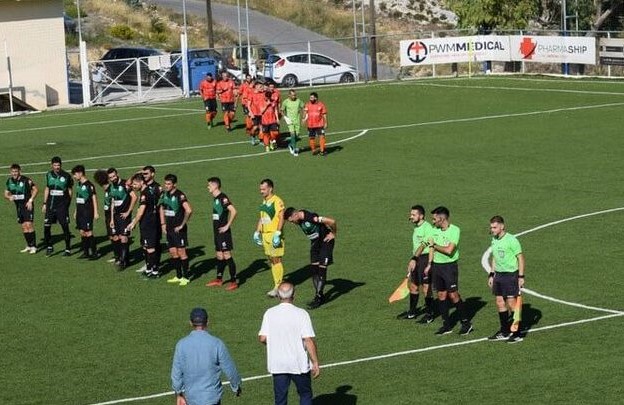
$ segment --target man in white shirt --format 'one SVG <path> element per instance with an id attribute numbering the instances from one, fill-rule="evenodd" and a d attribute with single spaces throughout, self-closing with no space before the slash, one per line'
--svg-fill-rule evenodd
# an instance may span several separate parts
<path id="1" fill-rule="evenodd" d="M 306 311 L 293 305 L 294 295 L 294 285 L 288 282 L 282 282 L 277 289 L 280 304 L 269 309 L 265 312 L 260 330 L 258 335 L 259 341 L 267 346 L 267 367 L 273 378 L 275 405 L 286 405 L 289 387 L 291 380 L 295 383 L 300 399 L 300 405 L 311 405 L 313 397 L 311 385 L 311 377 L 316 378 L 320 372 L 315 339 L 315 335 L 309 315 Z"/>

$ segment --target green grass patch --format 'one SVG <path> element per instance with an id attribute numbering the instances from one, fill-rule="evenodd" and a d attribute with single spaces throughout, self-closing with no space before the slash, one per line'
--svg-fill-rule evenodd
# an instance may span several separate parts
<path id="1" fill-rule="evenodd" d="M 488 221 L 493 214 L 503 215 L 512 234 L 563 218 L 621 206 L 622 139 L 619 118 L 624 104 L 624 87 L 618 83 L 487 78 L 421 81 L 315 89 L 329 108 L 329 141 L 339 141 L 324 159 L 304 152 L 297 159 L 284 152 L 265 154 L 248 144 L 242 127 L 229 134 L 220 126 L 208 131 L 203 120 L 203 104 L 197 99 L 157 104 L 158 110 L 141 106 L 40 114 L 1 120 L 2 167 L 18 161 L 40 186 L 51 155 L 62 155 L 66 171 L 80 162 L 90 169 L 116 166 L 125 179 L 145 163 L 155 165 L 159 182 L 169 171 L 176 174 L 195 211 L 189 226 L 191 266 L 201 276 L 184 289 L 166 284 L 165 279 L 145 281 L 133 271 L 140 266 L 135 234 L 135 265 L 120 273 L 104 260 L 86 262 L 70 257 L 19 254 L 23 242 L 11 203 L 0 204 L 2 286 L 0 290 L 0 339 L 4 345 L 0 362 L 6 386 L 0 395 L 0 404 L 87 404 L 170 391 L 170 363 L 175 342 L 188 332 L 187 317 L 191 308 L 200 304 L 209 310 L 211 331 L 227 343 L 243 377 L 266 374 L 264 348 L 255 340 L 263 312 L 274 303 L 263 295 L 272 282 L 262 254 L 251 242 L 259 202 L 258 183 L 264 176 L 274 179 L 277 193 L 289 205 L 311 209 L 337 219 L 339 228 L 334 265 L 329 268 L 329 286 L 336 298 L 312 313 L 322 365 L 482 338 L 497 330 L 497 316 L 479 259 L 489 244 Z M 620 342 L 622 317 L 545 330 L 539 328 L 598 317 L 607 313 L 568 306 L 526 295 L 527 319 L 535 330 L 519 345 L 483 342 L 325 369 L 314 385 L 316 403 L 325 404 L 375 404 L 410 404 L 418 402 L 497 403 L 506 398 L 535 403 L 619 403 L 624 354 Z M 620 211 L 552 226 L 520 237 L 527 259 L 527 287 L 552 297 L 583 304 L 624 311 L 618 230 L 624 226 L 624 212 Z M 410 205 L 421 202 L 429 210 L 440 204 L 451 208 L 451 221 L 461 227 L 460 289 L 474 314 L 475 333 L 467 337 L 432 335 L 440 322 L 427 326 L 394 319 L 406 304 L 387 305 L 387 297 L 401 280 L 410 251 L 411 225 L 406 221 Z M 235 258 L 245 283 L 234 293 L 203 287 L 214 275 L 210 198 L 205 188 L 206 178 L 217 175 L 240 214 L 234 225 Z M 287 275 L 298 284 L 298 304 L 309 301 L 313 294 L 307 271 L 308 243 L 300 231 L 287 224 L 285 266 Z M 243 383 L 244 395 L 235 401 L 227 392 L 223 402 L 245 404 L 271 403 L 273 395 L 269 378 Z M 142 402 L 167 405 L 174 399 L 167 397 Z M 37 236 L 42 237 L 42 217 L 36 213 Z M 95 233 L 102 237 L 105 228 L 100 220 Z M 307 88 L 298 91 L 307 100 Z"/>

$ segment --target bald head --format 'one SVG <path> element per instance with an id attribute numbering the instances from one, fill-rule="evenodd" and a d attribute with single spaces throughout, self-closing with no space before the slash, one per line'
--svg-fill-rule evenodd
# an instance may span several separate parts
<path id="1" fill-rule="evenodd" d="M 279 285 L 278 290 L 278 295 L 281 301 L 283 301 L 292 302 L 294 295 L 294 286 L 292 283 L 288 282 L 283 282 Z"/>

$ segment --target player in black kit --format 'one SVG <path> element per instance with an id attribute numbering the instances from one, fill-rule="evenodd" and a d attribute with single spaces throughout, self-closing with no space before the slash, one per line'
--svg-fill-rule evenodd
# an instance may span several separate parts
<path id="1" fill-rule="evenodd" d="M 159 277 L 157 254 L 157 248 L 160 243 L 160 218 L 159 214 L 158 201 L 160 197 L 160 192 L 154 193 L 152 188 L 147 185 L 143 173 L 137 173 L 132 178 L 132 187 L 135 193 L 139 193 L 139 207 L 135 216 L 128 226 L 129 231 L 133 229 L 139 224 L 141 243 L 143 249 L 146 264 L 144 274 L 149 277 Z"/>
<path id="2" fill-rule="evenodd" d="M 129 231 L 128 226 L 132 219 L 132 211 L 137 200 L 137 196 L 131 192 L 131 188 L 127 184 L 125 180 L 119 178 L 117 170 L 113 168 L 109 168 L 107 172 L 110 184 L 108 192 L 111 197 L 111 220 L 110 225 L 113 238 L 113 245 L 117 252 L 117 256 L 119 259 L 118 265 L 120 270 L 124 270 L 129 264 Z"/>
<path id="3" fill-rule="evenodd" d="M 233 249 L 233 242 L 231 228 L 232 223 L 237 215 L 237 211 L 226 194 L 221 191 L 221 180 L 217 177 L 212 177 L 208 179 L 207 189 L 214 199 L 212 212 L 214 239 L 217 263 L 217 278 L 207 283 L 206 286 L 221 286 L 223 283 L 223 275 L 226 265 L 229 266 L 230 279 L 226 290 L 231 291 L 238 288 L 238 284 L 236 280 L 236 266 L 231 253 Z"/>
<path id="4" fill-rule="evenodd" d="M 76 208 L 74 216 L 76 222 L 76 226 L 80 233 L 81 237 L 81 247 L 83 252 L 80 258 L 98 259 L 95 236 L 93 236 L 94 220 L 99 219 L 96 193 L 94 185 L 85 177 L 85 167 L 82 165 L 77 165 L 71 171 L 73 178 L 77 182 L 75 196 Z"/>
<path id="5" fill-rule="evenodd" d="M 333 218 L 320 216 L 316 213 L 305 210 L 297 210 L 292 207 L 288 207 L 284 212 L 284 219 L 294 224 L 298 225 L 311 242 L 310 254 L 312 278 L 315 289 L 315 297 L 313 301 L 309 303 L 309 308 L 313 309 L 317 308 L 323 304 L 325 299 L 323 290 L 326 282 L 327 274 L 327 267 L 333 263 L 333 252 L 335 241 L 335 237 L 337 229 L 336 222 Z"/>
<path id="6" fill-rule="evenodd" d="M 51 225 L 58 222 L 63 231 L 65 244 L 65 248 L 63 256 L 71 256 L 70 244 L 71 236 L 69 226 L 70 221 L 69 216 L 69 208 L 71 203 L 73 182 L 71 175 L 62 169 L 62 162 L 60 157 L 56 156 L 51 159 L 52 170 L 47 173 L 45 180 L 44 198 L 42 210 L 44 214 L 44 244 L 46 247 L 46 256 L 50 256 L 53 251 L 53 247 L 51 243 Z"/>
<path id="7" fill-rule="evenodd" d="M 13 163 L 10 168 L 11 176 L 7 179 L 4 197 L 9 201 L 14 201 L 17 214 L 17 221 L 21 226 L 24 237 L 26 241 L 26 247 L 20 252 L 33 254 L 37 252 L 35 231 L 33 227 L 34 215 L 34 200 L 38 193 L 38 189 L 32 180 L 25 176 L 21 175 L 21 168 L 19 164 Z"/>

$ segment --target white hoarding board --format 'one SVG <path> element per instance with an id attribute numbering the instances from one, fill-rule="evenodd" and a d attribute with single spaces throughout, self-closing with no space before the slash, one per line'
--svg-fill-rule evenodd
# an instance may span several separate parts
<path id="1" fill-rule="evenodd" d="M 488 35 L 484 36 L 453 37 L 409 40 L 400 41 L 400 60 L 401 66 L 411 66 L 465 62 L 498 61 L 510 61 L 510 49 L 509 36 Z"/>
<path id="2" fill-rule="evenodd" d="M 596 40 L 592 37 L 520 36 L 510 36 L 511 50 L 511 60 L 516 61 L 550 63 L 563 63 L 596 64 Z"/>

